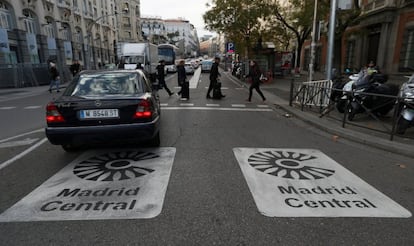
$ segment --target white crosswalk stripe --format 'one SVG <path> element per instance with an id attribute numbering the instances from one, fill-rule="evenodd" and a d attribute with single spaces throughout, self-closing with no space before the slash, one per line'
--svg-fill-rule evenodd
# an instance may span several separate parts
<path id="1" fill-rule="evenodd" d="M 9 110 L 14 109 L 17 107 L 0 107 L 0 110 Z"/>
<path id="2" fill-rule="evenodd" d="M 43 107 L 41 106 L 26 106 L 28 107 L 24 107 L 24 109 L 37 109 Z"/>

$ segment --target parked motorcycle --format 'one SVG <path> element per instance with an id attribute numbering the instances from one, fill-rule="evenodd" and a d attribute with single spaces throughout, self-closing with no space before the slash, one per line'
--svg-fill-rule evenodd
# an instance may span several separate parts
<path id="1" fill-rule="evenodd" d="M 399 134 L 404 134 L 407 128 L 408 128 L 414 124 L 414 75 L 412 75 L 401 87 L 399 95 L 402 101 L 401 103 L 401 107 L 399 109 L 399 116 L 396 127 L 396 132 Z"/>
<path id="2" fill-rule="evenodd" d="M 232 71 L 232 75 L 235 76 L 239 79 L 242 77 L 242 63 L 238 62 L 234 64 Z"/>
<path id="3" fill-rule="evenodd" d="M 348 120 L 352 121 L 357 113 L 365 113 L 367 110 L 375 115 L 384 116 L 390 112 L 393 108 L 395 103 L 395 98 L 382 96 L 383 95 L 397 96 L 399 90 L 397 85 L 391 84 L 386 84 L 388 79 L 387 75 L 376 73 L 372 74 L 366 73 L 354 83 L 352 85 L 352 93 L 348 94 L 350 95 L 348 107 Z M 368 95 L 364 93 L 379 94 L 377 95 Z"/>
<path id="4" fill-rule="evenodd" d="M 346 109 L 346 107 L 350 93 L 352 90 L 352 85 L 362 76 L 362 72 L 358 74 L 353 74 L 349 76 L 349 80 L 345 82 L 341 80 L 333 80 L 333 85 L 332 87 L 338 90 L 334 90 L 331 94 L 331 98 L 335 103 L 336 108 L 340 113 L 344 113 Z"/>

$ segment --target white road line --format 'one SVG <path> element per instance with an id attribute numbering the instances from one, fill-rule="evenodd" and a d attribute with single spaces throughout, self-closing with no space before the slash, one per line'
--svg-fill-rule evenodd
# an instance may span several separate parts
<path id="1" fill-rule="evenodd" d="M 180 106 L 187 107 L 191 107 L 195 105 L 192 103 L 180 103 Z"/>
<path id="2" fill-rule="evenodd" d="M 221 105 L 219 104 L 206 104 L 207 107 L 218 107 Z"/>
<path id="3" fill-rule="evenodd" d="M 269 108 L 269 105 L 257 105 L 257 107 L 262 108 Z"/>
<path id="4" fill-rule="evenodd" d="M 7 106 L 3 107 L 0 107 L 1 110 L 7 110 L 17 108 L 13 106 L 5 107 Z"/>
<path id="5" fill-rule="evenodd" d="M 268 108 L 228 108 L 210 107 L 164 107 L 163 110 L 197 110 L 224 111 L 232 111 L 251 112 L 272 112 L 272 109 Z"/>
<path id="6" fill-rule="evenodd" d="M 200 80 L 201 69 L 196 69 L 192 77 L 189 82 L 190 85 L 189 86 L 190 89 L 193 89 L 197 88 L 198 84 Z"/>
<path id="7" fill-rule="evenodd" d="M 41 106 L 26 106 L 28 107 L 24 107 L 24 109 L 37 109 L 43 107 Z"/>
<path id="8" fill-rule="evenodd" d="M 21 153 L 6 161 L 0 164 L 0 170 L 6 167 L 15 161 L 23 157 L 28 154 L 34 150 L 42 144 L 47 141 L 47 138 L 44 138 L 37 143 Z"/>
<path id="9" fill-rule="evenodd" d="M 4 148 L 15 147 L 19 146 L 30 145 L 39 140 L 37 139 L 39 138 L 33 138 L 35 139 L 29 138 L 27 138 L 23 140 L 12 141 L 10 142 L 0 143 L 0 148 Z"/>
<path id="10" fill-rule="evenodd" d="M 41 132 L 45 131 L 44 130 L 44 128 L 40 128 L 42 129 L 39 129 L 25 133 L 21 134 L 15 136 L 0 140 L 0 143 L 8 141 L 14 139 L 25 136 L 31 134 Z"/>
<path id="11" fill-rule="evenodd" d="M 234 89 L 238 90 L 244 90 L 246 88 L 242 87 L 238 87 Z"/>
<path id="12" fill-rule="evenodd" d="M 244 108 L 247 106 L 243 104 L 233 104 L 230 106 L 235 107 L 239 107 Z"/>
<path id="13" fill-rule="evenodd" d="M 170 105 L 167 103 L 161 103 L 160 106 L 163 107 Z"/>

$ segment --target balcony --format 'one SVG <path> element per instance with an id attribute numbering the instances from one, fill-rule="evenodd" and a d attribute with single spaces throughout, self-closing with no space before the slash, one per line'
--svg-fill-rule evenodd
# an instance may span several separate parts
<path id="1" fill-rule="evenodd" d="M 93 19 L 93 13 L 89 11 L 84 11 L 83 13 L 83 17 L 86 19 L 94 20 Z"/>
<path id="2" fill-rule="evenodd" d="M 397 5 L 397 1 L 395 0 L 374 0 L 368 3 L 363 6 L 363 13 L 367 14 L 368 13 L 374 12 L 385 8 L 395 8 Z"/>
<path id="3" fill-rule="evenodd" d="M 64 8 L 70 10 L 71 10 L 71 8 L 70 1 L 66 0 L 57 0 L 57 6 L 60 8 Z"/>
<path id="4" fill-rule="evenodd" d="M 81 11 L 79 7 L 78 6 L 74 6 L 73 9 L 74 14 L 79 15 L 81 15 Z"/>

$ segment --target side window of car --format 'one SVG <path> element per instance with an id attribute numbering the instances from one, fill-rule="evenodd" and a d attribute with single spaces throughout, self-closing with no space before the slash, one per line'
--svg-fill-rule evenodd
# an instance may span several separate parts
<path id="1" fill-rule="evenodd" d="M 149 81 L 146 77 L 140 76 L 141 81 L 145 88 L 145 92 L 151 92 L 152 90 L 152 89 L 151 85 Z"/>

